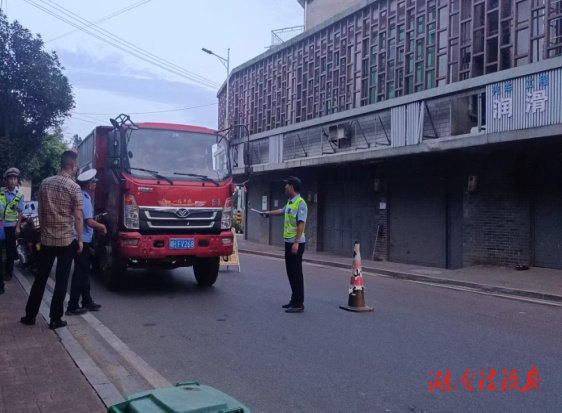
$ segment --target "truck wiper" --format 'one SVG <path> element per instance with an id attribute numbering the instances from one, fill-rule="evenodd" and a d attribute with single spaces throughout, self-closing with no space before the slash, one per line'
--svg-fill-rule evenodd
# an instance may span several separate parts
<path id="1" fill-rule="evenodd" d="M 186 176 L 199 178 L 200 179 L 203 181 L 210 182 L 214 184 L 218 187 L 219 185 L 219 183 L 211 178 L 205 175 L 196 174 L 188 173 L 184 173 L 174 172 L 174 175 Z"/>
<path id="2" fill-rule="evenodd" d="M 167 177 L 160 174 L 156 171 L 146 169 L 142 168 L 130 167 L 128 168 L 131 172 L 131 170 L 135 170 L 144 172 L 148 173 L 152 175 L 156 178 L 165 180 L 171 184 L 169 185 L 173 185 L 174 183 L 171 179 Z"/>

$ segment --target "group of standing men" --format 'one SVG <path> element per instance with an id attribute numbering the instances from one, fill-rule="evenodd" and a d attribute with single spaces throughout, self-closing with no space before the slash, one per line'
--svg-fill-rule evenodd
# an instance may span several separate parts
<path id="1" fill-rule="evenodd" d="M 61 168 L 59 174 L 45 179 L 41 184 L 38 194 L 39 218 L 41 233 L 41 244 L 39 252 L 38 268 L 25 309 L 25 315 L 20 321 L 26 325 L 35 325 L 37 316 L 53 264 L 57 259 L 55 285 L 50 308 L 50 328 L 54 329 L 66 326 L 67 322 L 62 319 L 64 311 L 64 302 L 67 291 L 71 268 L 74 260 L 74 270 L 66 316 L 76 315 L 98 310 L 102 307 L 91 299 L 89 278 L 91 257 L 91 246 L 94 229 L 98 230 L 105 235 L 107 231 L 105 226 L 94 219 L 91 197 L 95 191 L 97 179 L 95 169 L 88 170 L 75 178 L 78 168 L 76 151 L 67 150 L 61 155 Z M 4 293 L 4 280 L 8 281 L 12 278 L 14 262 L 17 256 L 16 247 L 16 237 L 20 233 L 24 207 L 23 195 L 17 189 L 20 171 L 15 168 L 9 168 L 4 175 L 7 187 L 0 189 L 0 207 L 2 212 L 5 236 L 4 246 L 6 250 L 5 272 L 0 283 L 0 293 Z"/>

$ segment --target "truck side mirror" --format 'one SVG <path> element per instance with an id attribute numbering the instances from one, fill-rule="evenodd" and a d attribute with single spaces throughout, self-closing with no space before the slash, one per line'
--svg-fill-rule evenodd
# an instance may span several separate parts
<path id="1" fill-rule="evenodd" d="M 112 169 L 119 168 L 120 164 L 120 135 L 118 130 L 114 129 L 113 131 L 109 132 L 108 137 L 108 144 L 107 151 L 108 155 L 107 160 L 107 165 L 106 163 L 107 168 Z"/>

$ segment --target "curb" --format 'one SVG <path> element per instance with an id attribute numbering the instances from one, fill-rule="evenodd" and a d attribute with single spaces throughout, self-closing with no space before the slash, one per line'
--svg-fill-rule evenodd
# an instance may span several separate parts
<path id="1" fill-rule="evenodd" d="M 363 271 L 367 273 L 373 273 L 404 280 L 418 281 L 469 288 L 488 293 L 498 293 L 513 296 L 554 302 L 559 304 L 562 303 L 562 296 L 547 294 L 525 290 L 513 289 L 504 287 L 481 284 L 464 281 L 453 280 L 405 272 L 400 272 L 389 270 L 375 268 L 366 266 L 362 266 Z M 303 262 L 308 263 L 346 269 L 351 269 L 351 264 L 349 265 L 331 261 L 322 261 L 317 259 L 303 258 Z M 243 249 L 239 249 L 239 253 L 283 259 L 283 255 L 279 254 Z"/>
<path id="2" fill-rule="evenodd" d="M 72 359 L 76 366 L 82 373 L 102 402 L 108 408 L 113 405 L 121 402 L 125 399 L 102 371 L 66 327 L 53 330 L 59 338 L 63 346 Z M 47 324 L 49 321 L 49 307 L 52 294 L 46 287 L 38 316 L 41 315 Z M 29 295 L 32 285 L 19 270 L 14 269 L 14 275 L 26 293 Z"/>

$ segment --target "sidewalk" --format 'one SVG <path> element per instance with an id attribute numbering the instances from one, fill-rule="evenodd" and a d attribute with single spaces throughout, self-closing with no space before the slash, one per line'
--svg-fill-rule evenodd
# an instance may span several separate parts
<path id="1" fill-rule="evenodd" d="M 47 413 L 94 413 L 107 411 L 105 406 L 64 347 L 56 333 L 48 329 L 48 324 L 39 313 L 36 326 L 25 326 L 18 321 L 24 313 L 27 295 L 15 276 L 11 281 L 6 282 L 6 293 L 0 296 L 0 413 Z"/>
<path id="2" fill-rule="evenodd" d="M 552 302 L 562 305 L 562 270 L 557 270 L 538 268 L 531 268 L 525 271 L 518 271 L 511 267 L 488 266 L 476 266 L 453 270 L 395 263 L 380 261 L 373 261 L 368 257 L 362 256 L 362 268 L 365 273 L 372 273 L 402 279 L 427 282 L 474 289 L 479 291 L 527 298 Z M 350 246 L 350 257 L 343 257 L 321 252 L 306 251 L 303 258 L 304 262 L 349 269 L 351 270 L 353 250 Z M 239 252 L 278 258 L 284 258 L 284 249 L 280 246 L 270 246 L 242 239 L 244 235 L 238 235 L 237 239 Z"/>

